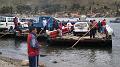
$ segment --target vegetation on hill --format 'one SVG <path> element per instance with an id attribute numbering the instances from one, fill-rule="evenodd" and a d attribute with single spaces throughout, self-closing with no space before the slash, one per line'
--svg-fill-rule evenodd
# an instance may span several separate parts
<path id="1" fill-rule="evenodd" d="M 0 14 L 16 14 L 14 13 L 23 14 L 41 14 L 39 13 L 44 12 L 48 14 L 53 14 L 57 12 L 62 12 L 66 13 L 67 11 L 67 13 L 74 12 L 79 12 L 81 14 L 99 13 L 112 15 L 116 16 L 120 16 L 120 0 L 0 0 Z"/>

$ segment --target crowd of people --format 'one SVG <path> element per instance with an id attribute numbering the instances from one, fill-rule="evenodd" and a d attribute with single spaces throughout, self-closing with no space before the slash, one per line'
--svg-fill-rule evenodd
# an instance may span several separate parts
<path id="1" fill-rule="evenodd" d="M 90 20 L 89 29 L 90 27 L 90 38 L 95 38 L 95 36 L 97 32 L 101 34 L 106 34 L 106 32 L 107 32 L 105 27 L 106 23 L 106 22 L 105 18 L 104 20 L 96 22 L 95 20 Z"/>

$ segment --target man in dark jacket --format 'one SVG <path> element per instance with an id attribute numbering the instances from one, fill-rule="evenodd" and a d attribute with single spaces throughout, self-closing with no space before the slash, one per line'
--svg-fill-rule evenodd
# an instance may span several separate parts
<path id="1" fill-rule="evenodd" d="M 16 16 L 13 20 L 15 27 L 14 29 L 16 29 L 18 22 L 18 18 Z"/>
<path id="2" fill-rule="evenodd" d="M 28 51 L 29 65 L 29 67 L 38 67 L 39 59 L 39 49 L 40 47 L 37 40 L 36 35 L 37 31 L 35 27 L 31 27 L 29 30 L 30 34 L 29 32 L 27 40 Z"/>
<path id="3" fill-rule="evenodd" d="M 90 20 L 90 26 L 89 24 L 90 30 L 90 38 L 93 38 L 91 37 L 95 38 L 96 30 L 96 25 L 97 23 L 92 20 Z"/>

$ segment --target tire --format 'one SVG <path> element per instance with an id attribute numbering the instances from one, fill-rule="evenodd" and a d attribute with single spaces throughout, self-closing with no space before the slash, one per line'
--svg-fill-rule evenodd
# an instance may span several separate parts
<path id="1" fill-rule="evenodd" d="M 77 35 L 76 32 L 73 32 L 73 35 L 76 36 Z"/>
<path id="2" fill-rule="evenodd" d="M 111 34 L 110 36 L 109 34 L 108 39 L 111 40 L 112 38 Z"/>

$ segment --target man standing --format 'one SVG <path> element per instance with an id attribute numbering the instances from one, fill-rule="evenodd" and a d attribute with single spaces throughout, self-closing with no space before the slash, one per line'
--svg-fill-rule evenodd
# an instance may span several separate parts
<path id="1" fill-rule="evenodd" d="M 89 25 L 90 29 L 90 38 L 93 38 L 91 37 L 95 38 L 96 30 L 96 24 L 98 24 L 93 21 L 95 20 L 90 20 L 90 27 Z"/>
<path id="2" fill-rule="evenodd" d="M 105 34 L 105 32 L 106 20 L 105 19 L 101 22 L 102 26 L 102 34 Z"/>
<path id="3" fill-rule="evenodd" d="M 29 67 L 38 67 L 39 59 L 39 49 L 40 47 L 37 40 L 36 35 L 37 31 L 35 27 L 31 27 L 29 30 L 30 34 L 29 32 L 27 40 L 28 51 L 29 65 Z"/>
<path id="4" fill-rule="evenodd" d="M 16 16 L 13 20 L 15 27 L 14 29 L 16 29 L 18 22 L 18 18 Z"/>

